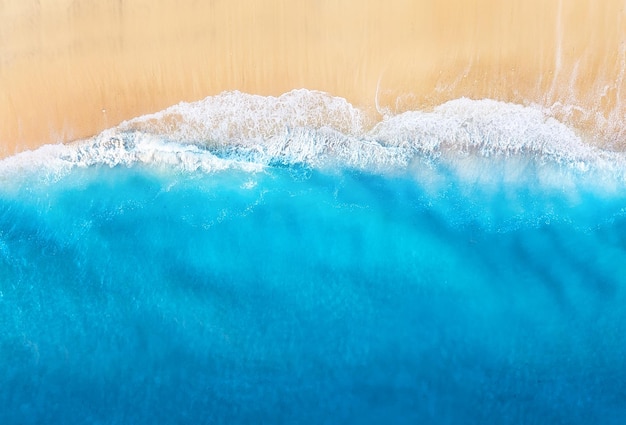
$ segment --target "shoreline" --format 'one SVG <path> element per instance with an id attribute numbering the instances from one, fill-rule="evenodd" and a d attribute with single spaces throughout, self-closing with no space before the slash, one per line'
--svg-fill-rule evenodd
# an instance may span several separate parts
<path id="1" fill-rule="evenodd" d="M 222 0 L 198 5 L 191 1 L 166 0 L 155 6 L 148 0 L 121 0 L 104 4 L 91 0 L 6 0 L 0 7 L 0 19 L 7 24 L 0 33 L 0 159 L 45 144 L 85 139 L 128 119 L 161 110 L 182 101 L 190 102 L 231 90 L 274 96 L 299 88 L 322 91 L 345 99 L 376 118 L 378 106 L 393 113 L 430 108 L 458 97 L 485 98 L 515 103 L 539 105 L 576 131 L 589 135 L 590 143 L 610 149 L 626 150 L 626 81 L 626 12 L 622 1 L 610 0 L 598 4 L 592 0 L 566 2 L 474 0 L 419 1 L 341 0 L 337 2 L 306 2 L 297 5 L 288 0 L 227 2 Z"/>

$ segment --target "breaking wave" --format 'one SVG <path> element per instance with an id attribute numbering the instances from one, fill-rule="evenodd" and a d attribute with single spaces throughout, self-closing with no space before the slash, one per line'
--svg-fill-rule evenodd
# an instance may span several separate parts
<path id="1" fill-rule="evenodd" d="M 50 179 L 58 178 L 75 167 L 133 165 L 167 166 L 182 170 L 211 172 L 228 168 L 239 168 L 252 171 L 274 164 L 301 164 L 317 168 L 339 166 L 375 172 L 396 172 L 408 169 L 415 163 L 444 163 L 456 168 L 470 169 L 468 159 L 481 162 L 486 157 L 494 167 L 502 158 L 516 165 L 512 173 L 519 176 L 538 164 L 556 167 L 562 172 L 603 176 L 601 181 L 621 184 L 625 180 L 626 156 L 622 153 L 603 150 L 583 141 L 575 132 L 538 107 L 512 104 L 487 99 L 475 100 L 463 98 L 447 102 L 429 111 L 412 111 L 392 116 L 387 114 L 381 122 L 374 122 L 365 111 L 359 110 L 343 99 L 319 91 L 295 90 L 278 97 L 266 97 L 229 91 L 194 103 L 181 103 L 159 112 L 129 120 L 92 138 L 65 145 L 47 145 L 33 152 L 26 152 L 0 162 L 0 179 L 11 180 L 18 173 L 36 172 Z M 501 179 L 511 179 L 511 166 L 509 173 Z M 481 164 L 481 174 L 486 171 Z"/>

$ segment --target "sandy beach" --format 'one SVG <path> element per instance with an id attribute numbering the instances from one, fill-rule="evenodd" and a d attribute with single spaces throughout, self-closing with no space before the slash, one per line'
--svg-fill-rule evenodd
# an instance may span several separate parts
<path id="1" fill-rule="evenodd" d="M 525 104 L 540 104 L 596 144 L 615 149 L 626 148 L 626 82 L 626 5 L 623 0 L 442 0 L 339 0 L 335 1 L 247 0 L 231 1 L 151 0 L 3 0 L 0 5 L 0 158 L 47 143 L 63 142 L 91 136 L 126 119 L 159 110 L 182 101 L 194 101 L 229 89 L 264 95 L 278 95 L 295 88 L 318 89 L 343 98 L 377 116 L 382 109 L 395 113 L 416 108 L 428 108 L 457 97 L 489 98 Z"/>

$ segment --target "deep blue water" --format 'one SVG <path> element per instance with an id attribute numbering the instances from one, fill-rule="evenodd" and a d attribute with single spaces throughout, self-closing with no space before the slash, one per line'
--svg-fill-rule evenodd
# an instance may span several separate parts
<path id="1" fill-rule="evenodd" d="M 18 189 L 0 191 L 0 424 L 77 423 L 185 423 L 534 424 L 624 424 L 626 413 L 626 191 L 605 192 L 576 179 L 568 185 L 544 186 L 532 177 L 549 165 L 538 163 L 525 180 L 467 181 L 435 161 L 416 168 L 436 170 L 437 179 L 416 171 L 381 174 L 341 167 L 320 168 L 278 163 L 255 172 L 230 169 L 215 172 L 185 171 L 143 165 L 77 168 L 56 182 L 22 182 Z"/>

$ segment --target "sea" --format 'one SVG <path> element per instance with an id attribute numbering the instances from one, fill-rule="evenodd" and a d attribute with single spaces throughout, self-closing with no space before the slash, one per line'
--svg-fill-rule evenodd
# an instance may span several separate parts
<path id="1" fill-rule="evenodd" d="M 133 119 L 83 141 L 49 145 L 0 160 L 0 423 L 5 424 L 502 424 L 624 424 L 626 418 L 626 154 L 599 148 L 539 106 L 461 97 L 430 109 L 394 114 L 381 109 L 382 119 L 373 123 L 366 112 L 328 93 L 302 89 L 271 98 L 231 91 Z"/>

